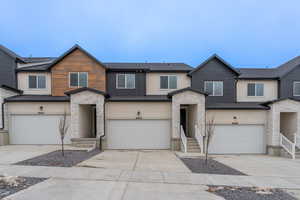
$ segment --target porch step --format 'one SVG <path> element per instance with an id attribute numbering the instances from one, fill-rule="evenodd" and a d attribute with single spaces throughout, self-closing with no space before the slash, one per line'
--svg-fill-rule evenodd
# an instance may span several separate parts
<path id="1" fill-rule="evenodd" d="M 99 138 L 72 138 L 71 141 L 72 142 L 71 145 L 75 147 L 86 148 L 96 148 L 99 141 Z"/>
<path id="2" fill-rule="evenodd" d="M 201 153 L 201 150 L 199 146 L 197 141 L 195 140 L 197 139 L 191 138 L 187 138 L 187 152 L 200 153 Z"/>

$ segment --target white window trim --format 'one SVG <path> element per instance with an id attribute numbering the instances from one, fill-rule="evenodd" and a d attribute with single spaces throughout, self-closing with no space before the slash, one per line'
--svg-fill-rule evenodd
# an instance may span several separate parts
<path id="1" fill-rule="evenodd" d="M 119 89 L 136 89 L 136 74 L 134 73 L 118 73 L 116 77 L 116 88 Z M 133 74 L 134 76 L 134 87 L 132 88 L 127 88 L 127 75 L 131 75 Z M 120 75 L 124 75 L 125 77 L 125 87 L 119 87 L 118 82 L 118 76 Z"/>
<path id="2" fill-rule="evenodd" d="M 89 83 L 88 79 L 89 81 L 89 76 L 88 72 L 69 72 L 69 88 L 79 88 L 83 86 L 79 86 L 79 73 L 86 73 L 87 75 L 87 86 L 85 87 L 88 87 Z M 71 74 L 73 73 L 77 73 L 78 79 L 78 81 L 77 86 L 71 86 Z"/>
<path id="3" fill-rule="evenodd" d="M 300 96 L 300 94 L 296 95 L 295 92 L 295 87 L 296 83 L 300 84 L 300 81 L 293 81 L 293 96 Z"/>
<path id="4" fill-rule="evenodd" d="M 209 94 L 209 96 L 214 96 L 218 97 L 219 96 L 223 96 L 224 94 L 224 90 L 223 92 L 224 88 L 224 84 L 223 81 L 208 81 L 204 81 L 204 91 L 206 91 L 206 83 L 210 83 L 211 82 L 213 83 L 213 94 Z M 217 82 L 221 82 L 222 84 L 222 94 L 220 95 L 215 95 L 215 83 Z"/>
<path id="5" fill-rule="evenodd" d="M 47 79 L 46 75 L 42 75 L 41 73 L 41 75 L 37 74 L 29 74 L 28 77 L 28 89 L 31 90 L 46 90 L 47 88 Z M 31 76 L 36 76 L 36 83 L 37 87 L 35 88 L 30 88 L 29 85 L 29 77 Z M 45 78 L 45 88 L 39 88 L 38 85 L 39 87 L 38 81 L 38 77 L 40 76 L 44 76 Z"/>
<path id="6" fill-rule="evenodd" d="M 264 83 L 260 83 L 254 82 L 256 83 L 252 82 L 254 83 L 247 83 L 247 97 L 251 97 L 249 98 L 254 97 L 265 97 L 265 90 Z M 255 89 L 254 93 L 255 92 L 254 96 L 249 96 L 248 93 L 248 84 L 254 84 L 255 86 L 254 90 Z M 257 93 L 257 89 L 256 91 L 257 84 L 262 84 L 263 86 L 263 95 L 262 96 L 258 96 Z"/>
<path id="7" fill-rule="evenodd" d="M 164 91 L 167 90 L 175 90 L 178 89 L 178 76 L 176 75 L 160 75 L 159 77 L 159 81 L 161 81 L 161 77 L 168 77 L 168 88 L 161 88 L 161 83 L 159 83 L 159 86 L 160 90 Z M 170 87 L 170 77 L 173 77 L 171 76 L 176 77 L 176 88 L 172 88 L 172 89 Z"/>

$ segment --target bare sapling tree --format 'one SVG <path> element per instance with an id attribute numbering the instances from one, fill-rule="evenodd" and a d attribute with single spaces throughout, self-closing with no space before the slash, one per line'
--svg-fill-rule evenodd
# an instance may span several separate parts
<path id="1" fill-rule="evenodd" d="M 62 154 L 64 157 L 64 139 L 67 133 L 69 126 L 67 122 L 67 114 L 65 111 L 64 114 L 61 118 L 59 122 L 59 130 L 61 142 Z"/>
<path id="2" fill-rule="evenodd" d="M 209 146 L 211 142 L 212 138 L 214 134 L 214 130 L 215 126 L 214 122 L 214 118 L 210 118 L 212 119 L 208 119 L 205 126 L 205 135 L 204 139 L 205 143 L 205 162 L 207 165 L 208 157 L 208 152 Z"/>

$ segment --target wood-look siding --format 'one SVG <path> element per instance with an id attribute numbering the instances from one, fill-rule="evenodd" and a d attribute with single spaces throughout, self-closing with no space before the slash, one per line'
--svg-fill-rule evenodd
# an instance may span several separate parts
<path id="1" fill-rule="evenodd" d="M 66 91 L 72 90 L 77 88 L 69 88 L 69 72 L 88 72 L 88 87 L 103 91 L 106 91 L 106 73 L 105 68 L 98 63 L 83 52 L 78 49 L 68 55 L 62 60 L 52 67 L 51 71 L 52 75 L 52 96 L 64 96 Z"/>

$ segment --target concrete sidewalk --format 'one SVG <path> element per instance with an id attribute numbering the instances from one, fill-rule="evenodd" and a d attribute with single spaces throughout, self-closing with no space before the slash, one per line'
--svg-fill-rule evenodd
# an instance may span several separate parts
<path id="1" fill-rule="evenodd" d="M 3 175 L 18 176 L 41 177 L 74 180 L 106 181 L 119 181 L 128 182 L 151 183 L 179 184 L 198 185 L 217 185 L 240 186 L 248 186 L 290 189 L 300 189 L 300 178 L 286 177 L 256 176 L 244 176 L 222 175 L 201 174 L 187 173 L 177 173 L 167 172 L 130 170 L 110 169 L 87 168 L 81 167 L 64 168 L 60 167 L 51 167 L 29 166 L 20 166 L 14 165 L 6 166 L 2 165 L 0 168 L 0 174 Z"/>
<path id="2" fill-rule="evenodd" d="M 197 200 L 201 199 L 206 200 L 224 200 L 223 198 L 211 193 L 207 192 L 207 187 L 199 185 L 164 184 L 160 183 L 139 183 L 135 182 L 113 181 L 78 180 L 60 179 L 52 178 L 7 197 L 6 200 L 31 200 L 35 199 L 50 200 L 65 200 L 69 199 L 76 200 L 80 200 L 84 199 L 91 200 L 142 200 L 187 200 Z"/>

